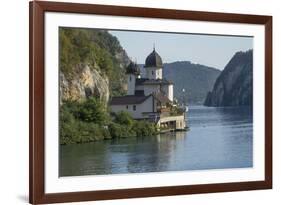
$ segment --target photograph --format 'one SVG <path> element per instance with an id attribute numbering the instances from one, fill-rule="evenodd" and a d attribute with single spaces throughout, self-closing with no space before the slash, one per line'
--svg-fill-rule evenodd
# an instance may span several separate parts
<path id="1" fill-rule="evenodd" d="M 58 31 L 59 45 L 59 116 L 59 177 L 94 175 L 132 174 L 137 173 L 195 171 L 204 170 L 237 169 L 253 168 L 253 36 L 223 35 L 131 30 L 120 30 L 97 28 L 59 27 Z"/>
<path id="2" fill-rule="evenodd" d="M 29 202 L 35 204 L 59 203 L 183 195 L 272 189 L 272 145 L 272 46 L 273 16 L 269 15 L 229 12 L 216 12 L 211 9 L 195 10 L 149 7 L 60 2 L 32 1 L 29 5 L 29 181 Z"/>

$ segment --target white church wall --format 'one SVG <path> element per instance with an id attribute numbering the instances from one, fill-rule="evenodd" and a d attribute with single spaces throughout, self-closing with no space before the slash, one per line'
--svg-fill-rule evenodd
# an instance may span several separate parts
<path id="1" fill-rule="evenodd" d="M 137 118 L 143 118 L 143 114 L 141 113 L 146 112 L 153 112 L 153 98 L 151 95 L 148 99 L 138 106 L 137 110 L 135 111 L 138 117 L 139 116 L 141 116 Z"/>
<path id="2" fill-rule="evenodd" d="M 163 74 L 162 71 L 164 69 L 158 69 L 156 73 L 156 79 L 162 79 Z"/>
<path id="3" fill-rule="evenodd" d="M 173 84 L 170 84 L 168 87 L 168 96 L 169 100 L 173 101 Z"/>
<path id="4" fill-rule="evenodd" d="M 143 116 L 143 112 L 153 112 L 153 98 L 152 96 L 147 99 L 141 104 L 137 104 L 133 105 L 134 104 L 126 105 L 127 104 L 121 105 L 111 105 L 111 111 L 116 113 L 121 111 L 125 111 L 129 112 L 134 119 L 141 119 L 145 116 Z M 134 105 L 136 109 L 134 111 Z"/>
<path id="5" fill-rule="evenodd" d="M 148 79 L 162 79 L 162 68 L 152 67 L 146 67 L 146 75 Z"/>
<path id="6" fill-rule="evenodd" d="M 127 85 L 128 90 L 127 91 L 127 95 L 134 95 L 135 91 L 135 85 L 136 79 L 135 75 L 131 74 L 130 73 L 127 77 L 127 83 L 128 87 Z"/>

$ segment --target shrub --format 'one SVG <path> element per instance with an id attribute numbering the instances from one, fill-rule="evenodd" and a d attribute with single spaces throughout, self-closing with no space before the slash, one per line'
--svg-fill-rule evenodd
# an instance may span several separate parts
<path id="1" fill-rule="evenodd" d="M 103 140 L 104 138 L 102 130 L 99 125 L 92 123 L 79 122 L 79 133 L 80 131 L 79 141 L 76 141 L 81 143 L 94 141 Z"/>
<path id="2" fill-rule="evenodd" d="M 157 132 L 156 128 L 154 124 L 146 121 L 135 121 L 133 128 L 133 129 L 135 132 L 137 137 L 150 136 L 155 135 Z"/>
<path id="3" fill-rule="evenodd" d="M 60 144 L 83 143 L 107 139 L 118 138 L 136 137 L 151 136 L 157 134 L 156 128 L 154 124 L 147 121 L 137 121 L 132 119 L 131 115 L 127 112 L 122 111 L 116 114 L 115 113 L 114 121 L 110 120 L 109 116 L 105 108 L 101 102 L 95 99 L 89 99 L 83 102 L 65 102 L 60 108 Z"/>
<path id="4" fill-rule="evenodd" d="M 126 125 L 130 128 L 131 128 L 134 122 L 134 121 L 131 115 L 129 115 L 131 114 L 125 111 L 121 111 L 119 112 L 115 115 L 115 122 L 122 125 Z"/>
<path id="5" fill-rule="evenodd" d="M 130 129 L 125 125 L 120 124 L 116 123 L 111 123 L 109 126 L 109 131 L 112 138 L 121 138 L 134 137 L 136 136 L 136 132 L 135 134 L 134 130 Z"/>
<path id="6" fill-rule="evenodd" d="M 100 140 L 107 139 L 111 138 L 108 128 L 103 125 L 108 123 L 109 119 L 108 113 L 106 112 L 105 108 L 101 102 L 95 99 L 89 99 L 82 103 L 76 102 L 65 102 L 60 108 L 60 144 L 82 143 Z"/>
<path id="7" fill-rule="evenodd" d="M 92 122 L 98 124 L 103 125 L 107 124 L 109 120 L 109 116 L 105 108 L 105 107 L 100 100 L 93 98 L 89 98 L 91 99 L 88 99 L 79 105 L 77 116 L 80 120 L 87 122 Z"/>
<path id="8" fill-rule="evenodd" d="M 70 144 L 75 142 L 74 136 L 77 136 L 78 134 L 78 129 L 76 121 L 74 117 L 67 109 L 63 107 L 60 111 L 60 144 Z"/>

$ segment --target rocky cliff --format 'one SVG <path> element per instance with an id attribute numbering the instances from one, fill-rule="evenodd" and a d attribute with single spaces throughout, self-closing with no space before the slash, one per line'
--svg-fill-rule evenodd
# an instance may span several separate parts
<path id="1" fill-rule="evenodd" d="M 60 101 L 61 105 L 65 101 L 79 101 L 89 97 L 96 97 L 106 103 L 108 102 L 110 96 L 125 94 L 125 68 L 128 64 L 130 60 L 125 51 L 121 46 L 117 38 L 113 36 L 105 30 L 67 28 L 60 28 L 59 32 L 60 44 L 60 70 L 59 74 L 60 80 Z"/>
<path id="2" fill-rule="evenodd" d="M 204 105 L 209 106 L 252 106 L 253 96 L 253 52 L 254 51 L 250 50 L 246 52 L 237 52 L 226 66 L 217 79 L 215 83 L 212 91 L 207 94 Z"/>
<path id="3" fill-rule="evenodd" d="M 78 101 L 87 97 L 93 96 L 98 98 L 104 102 L 107 102 L 109 98 L 109 81 L 107 76 L 102 76 L 100 72 L 93 68 L 91 69 L 89 65 L 79 64 L 74 67 L 75 76 L 74 74 L 72 78 L 67 78 L 63 72 L 60 72 L 60 97 L 61 95 L 60 102 L 69 100 L 74 101 Z"/>

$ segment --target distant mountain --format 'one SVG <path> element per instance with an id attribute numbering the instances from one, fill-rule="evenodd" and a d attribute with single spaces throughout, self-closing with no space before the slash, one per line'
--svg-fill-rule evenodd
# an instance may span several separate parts
<path id="1" fill-rule="evenodd" d="M 203 104 L 206 96 L 208 92 L 212 90 L 214 84 L 221 71 L 215 68 L 202 65 L 198 64 L 194 64 L 189 61 L 177 61 L 170 63 L 165 63 L 163 66 L 163 77 L 173 82 L 174 84 L 174 96 L 181 104 L 184 100 L 188 104 Z M 142 74 L 146 74 L 142 64 L 140 64 Z M 185 92 L 182 92 L 184 88 Z"/>
<path id="2" fill-rule="evenodd" d="M 216 81 L 212 92 L 209 92 L 207 96 L 204 104 L 207 106 L 252 106 L 253 96 L 253 52 L 254 51 L 250 50 L 246 52 L 237 52 L 232 58 L 220 75 Z"/>
<path id="3" fill-rule="evenodd" d="M 180 102 L 184 101 L 189 104 L 203 104 L 206 94 L 212 89 L 215 82 L 221 71 L 215 68 L 210 67 L 198 64 L 194 64 L 188 61 L 176 61 L 178 62 L 168 63 L 164 64 L 163 74 L 165 78 L 172 81 L 174 84 L 174 95 L 178 100 Z M 184 88 L 185 92 L 182 92 Z"/>

